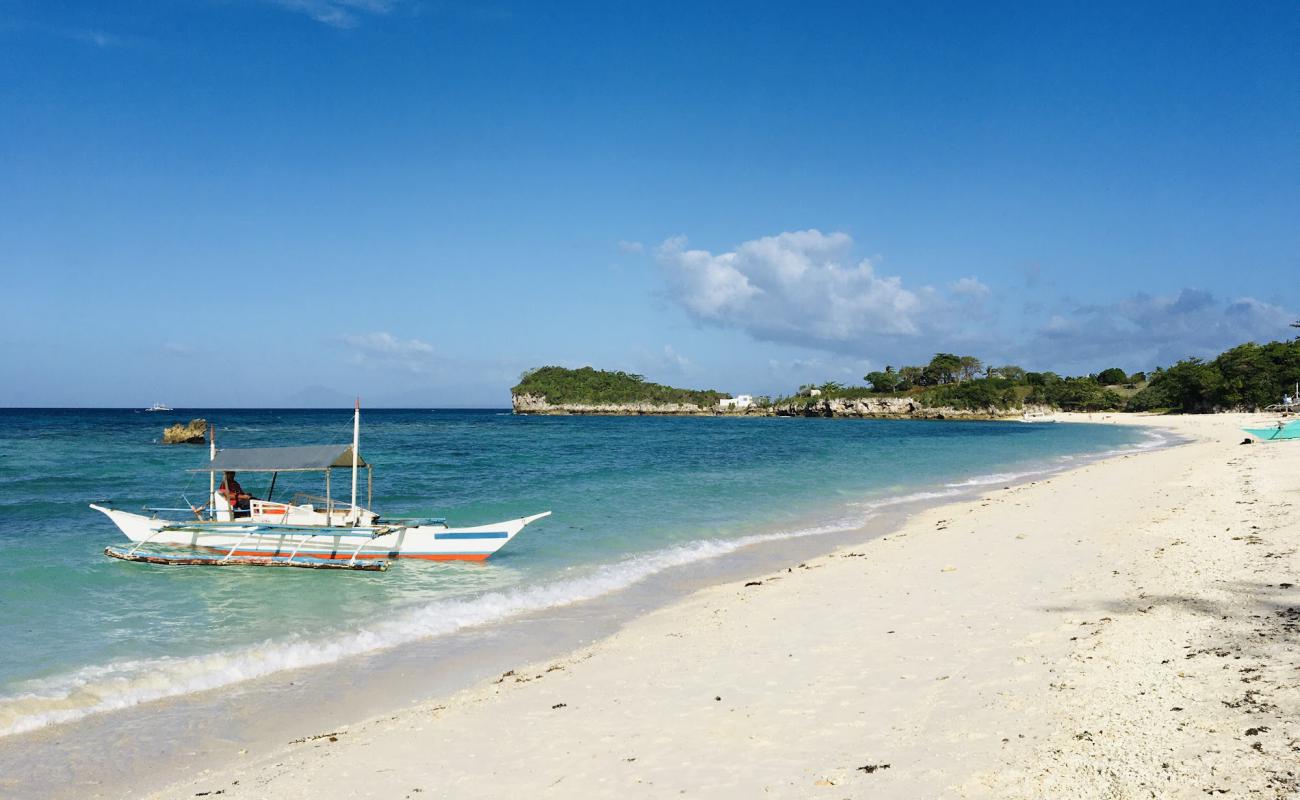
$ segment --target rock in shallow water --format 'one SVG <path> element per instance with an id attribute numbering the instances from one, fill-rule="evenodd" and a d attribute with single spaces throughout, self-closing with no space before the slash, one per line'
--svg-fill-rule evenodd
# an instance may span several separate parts
<path id="1" fill-rule="evenodd" d="M 194 444 L 206 444 L 206 434 L 207 424 L 204 419 L 195 419 L 186 424 L 177 423 L 164 429 L 162 443 L 167 444 L 187 443 Z"/>

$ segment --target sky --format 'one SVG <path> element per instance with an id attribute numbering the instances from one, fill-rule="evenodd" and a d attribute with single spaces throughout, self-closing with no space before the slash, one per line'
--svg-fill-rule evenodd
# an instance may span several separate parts
<path id="1" fill-rule="evenodd" d="M 470 2 L 466 0 L 0 0 L 0 268 L 5 287 L 0 335 L 0 406 L 337 406 L 504 407 L 521 372 L 545 364 L 628 370 L 671 385 L 781 395 L 806 382 L 854 383 L 883 366 L 925 362 L 940 350 L 1065 374 L 1147 369 L 1245 342 L 1291 338 L 1300 294 L 1300 4 L 1281 3 Z"/>

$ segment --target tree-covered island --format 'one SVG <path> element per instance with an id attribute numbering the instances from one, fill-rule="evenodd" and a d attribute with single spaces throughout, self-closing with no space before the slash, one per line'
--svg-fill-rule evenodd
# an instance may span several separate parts
<path id="1" fill-rule="evenodd" d="M 1294 395 L 1300 376 L 1300 341 L 1241 344 L 1208 361 L 1192 357 L 1152 372 L 1127 373 L 1115 366 L 1084 376 L 1063 376 L 1051 371 L 1029 371 L 1015 365 L 989 365 L 972 356 L 938 352 L 927 364 L 886 367 L 866 374 L 858 387 L 832 381 L 801 386 L 793 395 L 773 399 L 764 397 L 725 413 L 825 416 L 1007 417 L 1020 415 L 1028 409 L 1078 411 L 1164 411 L 1192 413 L 1266 408 Z M 624 372 L 548 366 L 526 372 L 512 390 L 515 412 L 555 413 L 700 414 L 724 413 L 719 401 L 732 396 L 715 390 L 682 389 L 646 381 L 643 376 Z"/>
<path id="2" fill-rule="evenodd" d="M 589 367 L 573 369 L 556 366 L 545 366 L 525 372 L 511 391 L 516 412 L 527 411 L 542 413 L 554 410 L 582 413 L 655 413 L 656 409 L 670 413 L 711 413 L 728 394 L 712 390 L 681 389 L 647 381 L 643 376 L 626 372 L 599 370 Z"/>

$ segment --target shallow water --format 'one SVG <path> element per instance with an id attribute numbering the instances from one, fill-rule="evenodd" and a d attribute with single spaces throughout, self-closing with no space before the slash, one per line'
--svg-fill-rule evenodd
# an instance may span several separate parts
<path id="1" fill-rule="evenodd" d="M 193 410 L 166 415 L 121 411 L 0 410 L 0 702 L 0 736 L 98 713 L 433 639 L 610 594 L 673 568 L 734 553 L 751 544 L 825 535 L 859 527 L 868 517 L 903 501 L 943 497 L 1059 468 L 1079 457 L 1157 443 L 1145 431 L 1109 426 L 1004 423 L 797 419 L 517 417 L 502 411 L 364 411 L 361 451 L 376 468 L 374 507 L 389 514 L 447 516 L 452 524 L 478 524 L 552 509 L 554 516 L 533 525 L 485 564 L 400 562 L 383 574 L 243 569 L 204 570 L 147 566 L 105 559 L 102 547 L 123 541 L 116 527 L 85 504 L 110 499 L 127 510 L 146 505 L 180 506 L 207 493 L 206 476 L 186 473 L 206 458 L 205 447 L 157 445 L 164 424 L 200 415 L 216 423 L 221 447 L 347 442 L 351 434 L 349 411 Z M 319 476 L 298 475 L 278 480 L 275 497 L 324 490 Z M 256 495 L 264 491 L 265 476 L 245 475 L 241 482 Z"/>

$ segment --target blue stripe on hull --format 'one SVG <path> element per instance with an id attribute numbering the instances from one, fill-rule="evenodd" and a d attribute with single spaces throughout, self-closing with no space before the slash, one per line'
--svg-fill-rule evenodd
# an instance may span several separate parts
<path id="1" fill-rule="evenodd" d="M 509 538 L 508 532 L 483 532 L 481 533 L 434 533 L 434 539 L 451 539 L 455 540 L 474 539 L 500 539 Z"/>
<path id="2" fill-rule="evenodd" d="M 466 551 L 399 551 L 395 550 L 385 551 L 364 548 L 357 554 L 358 558 L 388 557 L 393 558 L 429 556 L 478 556 L 493 554 L 496 550 Z M 253 546 L 240 546 L 237 551 L 242 553 L 253 552 L 269 556 L 288 557 L 293 548 L 268 548 Z M 349 549 L 327 550 L 319 549 L 315 550 L 299 549 L 296 555 L 305 557 L 320 556 L 333 556 L 350 557 L 355 550 Z M 201 549 L 222 553 L 229 552 L 229 547 L 199 545 Z"/>

